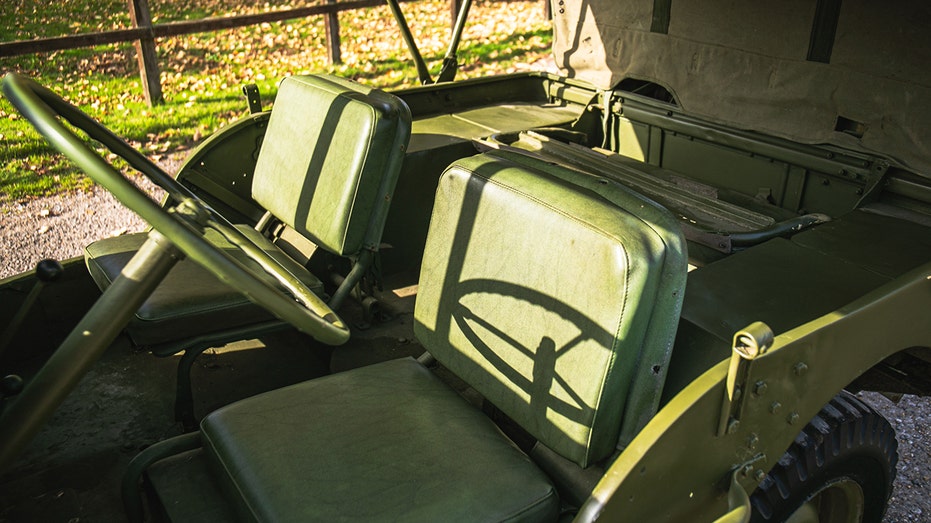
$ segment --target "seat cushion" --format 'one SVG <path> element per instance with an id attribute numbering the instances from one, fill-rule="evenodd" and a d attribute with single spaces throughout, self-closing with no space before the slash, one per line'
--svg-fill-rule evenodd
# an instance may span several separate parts
<path id="1" fill-rule="evenodd" d="M 560 506 L 554 488 L 544 474 L 484 416 L 413 359 L 401 359 L 368 366 L 266 393 L 234 404 L 207 415 L 201 426 L 205 449 L 215 465 L 219 477 L 245 519 L 264 521 L 555 521 Z"/>
<path id="2" fill-rule="evenodd" d="M 139 345 L 151 345 L 182 340 L 191 336 L 269 320 L 274 317 L 266 310 L 254 304 L 236 290 L 222 282 L 196 262 L 185 259 L 176 264 L 163 281 L 141 307 L 127 329 L 134 342 Z M 146 240 L 147 232 L 103 239 L 85 247 L 85 260 L 90 273 L 100 288 L 105 290 Z M 323 284 L 319 279 L 282 252 L 266 238 L 252 228 L 243 225 L 236 228 L 282 264 L 317 294 L 323 294 Z M 225 240 L 218 232 L 208 229 L 207 237 L 210 242 L 247 266 L 254 267 L 263 278 L 277 285 L 274 279 L 266 274 L 240 250 Z"/>

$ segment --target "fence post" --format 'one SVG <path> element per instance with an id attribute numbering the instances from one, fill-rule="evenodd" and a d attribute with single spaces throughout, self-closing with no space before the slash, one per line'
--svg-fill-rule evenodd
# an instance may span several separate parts
<path id="1" fill-rule="evenodd" d="M 462 0 L 450 0 L 451 22 L 451 30 L 455 31 L 456 24 L 458 17 L 459 12 L 462 6 Z"/>
<path id="2" fill-rule="evenodd" d="M 148 37 L 135 41 L 135 46 L 141 81 L 144 91 L 146 102 L 150 107 L 163 101 L 163 97 L 154 38 Z M 133 27 L 147 28 L 151 29 L 152 24 L 148 0 L 128 0 L 130 19 Z"/>
<path id="3" fill-rule="evenodd" d="M 328 61 L 330 65 L 335 65 L 342 64 L 341 55 L 341 44 L 338 12 L 331 12 L 324 15 L 325 29 L 327 44 Z M 326 4 L 336 4 L 338 0 L 327 0 Z"/>

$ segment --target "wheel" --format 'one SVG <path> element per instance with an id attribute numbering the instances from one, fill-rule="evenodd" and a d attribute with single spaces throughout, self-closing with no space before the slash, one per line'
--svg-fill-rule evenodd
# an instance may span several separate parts
<path id="1" fill-rule="evenodd" d="M 201 264 L 221 280 L 244 294 L 251 300 L 297 328 L 324 343 L 338 345 L 348 340 L 349 328 L 327 305 L 298 279 L 190 191 L 139 152 L 102 125 L 56 94 L 25 77 L 10 72 L 3 78 L 3 92 L 10 101 L 52 145 L 72 160 L 90 176 L 151 225 L 188 257 Z M 166 190 L 171 200 L 177 204 L 169 211 L 156 204 L 109 163 L 93 151 L 58 119 L 63 118 L 114 153 L 127 161 L 129 165 Z M 214 229 L 239 248 L 285 288 L 289 295 L 259 276 L 261 271 L 243 265 L 205 239 L 203 229 L 207 227 Z"/>
<path id="2" fill-rule="evenodd" d="M 849 393 L 842 391 L 824 407 L 808 424 L 751 496 L 752 522 L 880 522 L 891 494 L 898 456 L 894 431 L 889 422 L 873 409 Z"/>

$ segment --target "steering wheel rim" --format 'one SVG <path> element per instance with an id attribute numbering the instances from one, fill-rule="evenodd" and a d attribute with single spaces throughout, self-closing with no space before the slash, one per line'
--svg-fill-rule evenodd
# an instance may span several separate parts
<path id="1" fill-rule="evenodd" d="M 9 73 L 3 78 L 3 92 L 16 108 L 51 145 L 67 156 L 92 179 L 110 192 L 124 205 L 135 212 L 187 256 L 204 267 L 215 276 L 279 318 L 321 342 L 331 345 L 340 345 L 349 339 L 349 329 L 334 311 L 302 282 L 189 190 L 138 151 L 101 124 L 50 90 L 19 74 Z M 151 199 L 63 124 L 57 117 L 63 118 L 127 162 L 132 167 L 166 190 L 170 198 L 180 203 L 169 212 Z M 211 244 L 204 236 L 203 227 L 212 228 L 237 247 L 292 294 L 293 298 L 258 275 L 258 271 L 245 265 Z"/>

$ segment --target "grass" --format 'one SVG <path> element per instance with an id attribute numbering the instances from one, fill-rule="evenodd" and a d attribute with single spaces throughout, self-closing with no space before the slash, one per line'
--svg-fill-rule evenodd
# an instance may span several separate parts
<path id="1" fill-rule="evenodd" d="M 287 75 L 326 71 L 387 89 L 418 85 L 417 74 L 387 6 L 377 8 L 340 12 L 342 65 L 327 65 L 323 19 L 315 17 L 157 40 L 157 48 L 165 103 L 152 108 L 145 105 L 132 44 L 126 43 L 0 59 L 0 72 L 18 71 L 35 79 L 96 118 L 156 161 L 167 155 L 179 155 L 216 130 L 247 112 L 239 87 L 256 82 L 267 103 L 276 93 L 278 80 Z M 543 17 L 542 1 L 476 1 L 460 47 L 460 78 L 515 71 L 548 55 L 551 39 L 550 25 Z M 52 149 L 3 98 L 0 103 L 0 204 L 85 188 L 92 183 Z M 23 0 L 6 1 L 0 16 L 0 40 L 7 41 L 124 28 L 130 26 L 125 0 L 64 0 L 46 3 Z M 402 4 L 403 11 L 433 74 L 437 73 L 450 36 L 449 1 L 423 0 Z M 154 23 L 296 7 L 305 4 L 288 0 L 268 0 L 261 5 L 245 0 L 149 0 Z"/>

